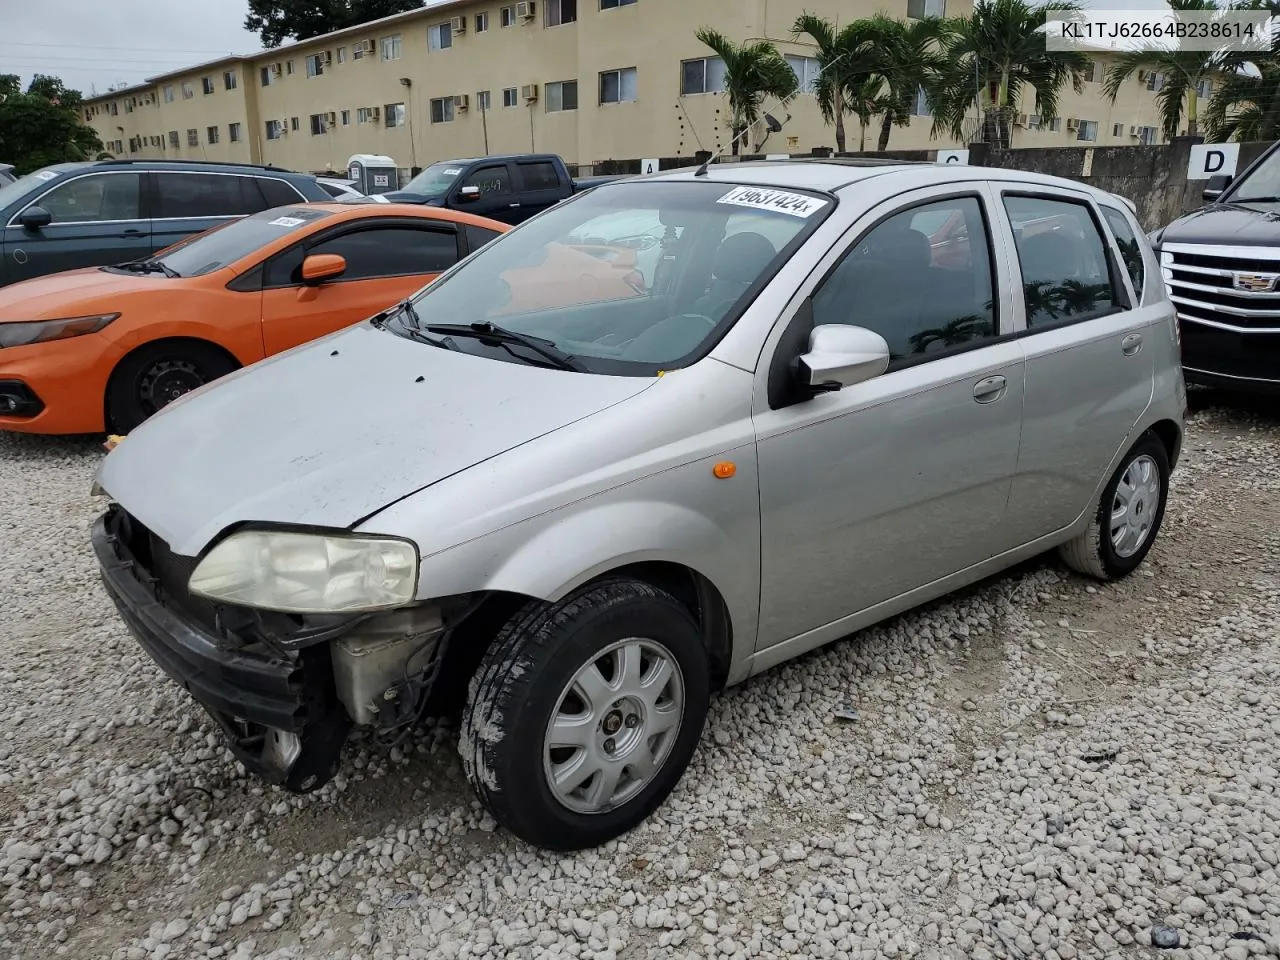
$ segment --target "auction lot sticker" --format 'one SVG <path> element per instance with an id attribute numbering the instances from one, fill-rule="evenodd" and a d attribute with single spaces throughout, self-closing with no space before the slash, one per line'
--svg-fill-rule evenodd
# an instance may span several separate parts
<path id="1" fill-rule="evenodd" d="M 806 218 L 826 206 L 827 201 L 802 194 L 786 191 L 754 187 L 741 186 L 733 189 L 720 198 L 717 202 L 756 209 L 776 211 L 799 217 Z"/>

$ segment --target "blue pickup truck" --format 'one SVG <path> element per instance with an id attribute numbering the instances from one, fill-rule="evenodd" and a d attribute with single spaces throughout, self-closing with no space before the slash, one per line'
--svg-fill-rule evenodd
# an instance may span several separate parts
<path id="1" fill-rule="evenodd" d="M 406 202 L 427 204 L 464 211 L 510 224 L 519 223 L 575 194 L 620 177 L 572 178 L 562 158 L 553 154 L 520 154 L 449 160 L 431 164 L 399 190 L 378 195 L 387 202 Z"/>

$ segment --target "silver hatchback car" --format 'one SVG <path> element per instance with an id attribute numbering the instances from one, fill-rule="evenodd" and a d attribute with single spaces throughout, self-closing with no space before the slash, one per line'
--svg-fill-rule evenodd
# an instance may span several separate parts
<path id="1" fill-rule="evenodd" d="M 395 739 L 427 716 L 461 710 L 460 751 L 468 778 L 497 821 L 530 843 L 563 850 L 596 845 L 630 829 L 660 805 L 682 776 L 702 732 L 711 692 L 1054 547 L 1075 570 L 1105 580 L 1131 573 L 1156 540 L 1183 434 L 1185 397 L 1174 312 L 1149 245 L 1125 201 L 1074 182 L 1010 171 L 925 164 L 795 162 L 720 165 L 610 183 L 555 207 L 489 244 L 403 303 L 358 325 L 255 365 L 180 399 L 125 439 L 105 460 L 96 483 L 112 502 L 92 533 L 105 584 L 139 643 L 217 720 L 236 756 L 255 774 L 298 792 L 332 778 L 353 725 Z"/>

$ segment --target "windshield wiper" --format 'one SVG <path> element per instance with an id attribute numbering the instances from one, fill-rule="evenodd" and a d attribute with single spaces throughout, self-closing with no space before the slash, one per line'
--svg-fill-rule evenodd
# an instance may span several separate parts
<path id="1" fill-rule="evenodd" d="M 181 278 L 181 274 L 169 267 L 161 261 L 149 260 L 139 260 L 116 265 L 116 268 L 139 273 L 161 273 L 170 279 Z"/>
<path id="2" fill-rule="evenodd" d="M 558 349 L 552 341 L 509 330 L 487 321 L 468 324 L 429 324 L 424 328 L 429 332 L 471 337 L 496 343 L 524 346 L 553 364 L 556 368 L 577 372 L 585 372 L 585 368 L 575 357 Z"/>
<path id="3" fill-rule="evenodd" d="M 1268 202 L 1280 202 L 1280 196 L 1262 196 L 1258 197 L 1234 197 L 1224 203 L 1231 204 L 1263 203 Z"/>
<path id="4" fill-rule="evenodd" d="M 444 349 L 457 350 L 458 348 L 447 339 L 439 339 L 426 335 L 423 331 L 415 308 L 410 300 L 406 299 L 370 317 L 368 322 L 380 329 L 385 329 L 387 320 L 398 313 L 404 313 L 410 322 L 398 325 L 402 334 L 415 341 Z"/>

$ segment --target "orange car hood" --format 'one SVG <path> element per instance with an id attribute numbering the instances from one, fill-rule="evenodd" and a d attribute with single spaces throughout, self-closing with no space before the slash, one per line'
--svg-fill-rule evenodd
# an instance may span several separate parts
<path id="1" fill-rule="evenodd" d="M 52 319 L 112 312 L 122 295 L 130 295 L 162 285 L 169 291 L 178 289 L 172 285 L 184 282 L 166 278 L 158 274 L 126 274 L 110 272 L 94 267 L 53 274 L 16 283 L 0 289 L 0 322 Z"/>

